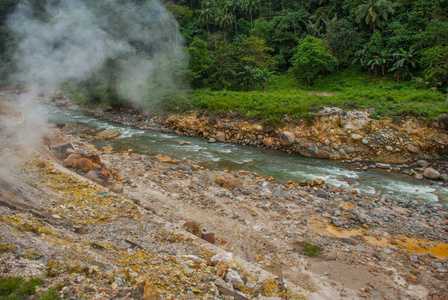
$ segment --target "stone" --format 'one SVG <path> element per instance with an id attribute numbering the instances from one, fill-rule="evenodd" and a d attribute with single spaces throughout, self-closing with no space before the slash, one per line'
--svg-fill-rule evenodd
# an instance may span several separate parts
<path id="1" fill-rule="evenodd" d="M 123 186 L 113 186 L 111 189 L 113 192 L 121 194 L 125 191 L 124 190 Z"/>
<path id="2" fill-rule="evenodd" d="M 227 274 L 228 268 L 227 264 L 225 262 L 221 261 L 216 266 L 216 273 L 220 278 L 224 279 L 226 275 Z"/>
<path id="3" fill-rule="evenodd" d="M 90 171 L 94 169 L 94 166 L 91 160 L 86 158 L 81 158 L 75 162 L 74 160 L 75 168 L 76 168 L 83 171 L 84 173 L 88 173 Z"/>
<path id="4" fill-rule="evenodd" d="M 63 162 L 63 166 L 67 168 L 68 167 L 75 167 L 75 166 L 74 162 L 81 158 L 81 155 L 76 153 L 68 156 Z"/>
<path id="5" fill-rule="evenodd" d="M 226 180 L 222 175 L 216 174 L 216 175 L 213 180 L 213 182 L 219 184 L 221 186 L 223 186 L 225 184 Z"/>
<path id="6" fill-rule="evenodd" d="M 96 183 L 103 185 L 107 182 L 107 176 L 106 176 L 100 172 L 95 170 L 92 170 L 88 172 L 87 173 L 84 177 Z"/>
<path id="7" fill-rule="evenodd" d="M 317 157 L 319 158 L 326 159 L 330 158 L 330 153 L 328 151 L 324 150 L 319 150 L 317 153 Z"/>
<path id="8" fill-rule="evenodd" d="M 362 135 L 354 133 L 354 134 L 351 135 L 351 138 L 354 140 L 360 140 L 364 137 Z"/>
<path id="9" fill-rule="evenodd" d="M 428 162 L 424 160 L 419 160 L 416 162 L 418 166 L 422 168 L 426 168 L 428 166 Z"/>
<path id="10" fill-rule="evenodd" d="M 199 237 L 202 237 L 202 232 L 198 223 L 193 221 L 190 221 L 183 224 L 185 225 L 181 226 L 188 232 Z"/>
<path id="11" fill-rule="evenodd" d="M 228 179 L 224 182 L 223 187 L 227 189 L 234 189 L 242 187 L 241 183 L 236 179 L 232 178 Z"/>
<path id="12" fill-rule="evenodd" d="M 63 156 L 63 157 L 67 155 L 69 150 L 75 151 L 74 150 L 74 149 L 70 142 L 69 142 L 62 139 L 59 140 L 50 142 L 50 148 L 59 156 Z"/>
<path id="13" fill-rule="evenodd" d="M 118 137 L 121 134 L 117 131 L 112 131 L 106 130 L 101 132 L 96 135 L 96 138 L 101 139 L 109 139 Z"/>
<path id="14" fill-rule="evenodd" d="M 386 169 L 390 169 L 391 167 L 391 165 L 390 164 L 382 163 L 376 163 L 375 166 L 379 168 Z"/>
<path id="15" fill-rule="evenodd" d="M 244 282 L 240 276 L 236 271 L 232 269 L 228 269 L 224 279 L 226 282 L 231 283 L 234 287 L 234 288 L 239 290 L 244 286 Z"/>
<path id="16" fill-rule="evenodd" d="M 372 221 L 371 217 L 366 214 L 362 213 L 359 213 L 358 215 L 359 221 L 363 224 L 370 224 Z"/>
<path id="17" fill-rule="evenodd" d="M 149 280 L 145 279 L 136 283 L 132 291 L 132 298 L 138 300 L 160 300 L 162 299 L 159 293 L 156 288 Z"/>
<path id="18" fill-rule="evenodd" d="M 214 138 L 218 141 L 221 142 L 225 142 L 226 140 L 226 134 L 224 132 L 218 131 L 220 132 L 217 132 Z"/>
<path id="19" fill-rule="evenodd" d="M 418 173 L 417 172 L 414 176 L 416 179 L 421 180 L 424 178 L 422 174 Z"/>
<path id="20" fill-rule="evenodd" d="M 216 139 L 214 138 L 210 138 L 208 141 L 208 143 L 216 143 Z"/>
<path id="21" fill-rule="evenodd" d="M 412 145 L 408 145 L 407 148 L 408 151 L 412 153 L 417 154 L 420 152 L 419 148 L 416 148 L 418 147 Z"/>
<path id="22" fill-rule="evenodd" d="M 275 138 L 273 137 L 267 137 L 263 139 L 263 144 L 267 147 L 272 147 L 275 143 Z"/>
<path id="23" fill-rule="evenodd" d="M 212 244 L 215 244 L 216 240 L 215 238 L 215 234 L 213 233 L 203 233 L 202 235 L 202 239 L 203 239 L 208 242 Z"/>
<path id="24" fill-rule="evenodd" d="M 282 133 L 280 137 L 280 141 L 283 146 L 289 146 L 293 144 L 295 140 L 295 136 L 294 133 L 285 131 L 285 132 Z"/>
<path id="25" fill-rule="evenodd" d="M 318 178 L 314 180 L 313 183 L 315 185 L 321 185 L 325 184 L 325 182 L 322 178 Z"/>
<path id="26" fill-rule="evenodd" d="M 441 175 L 440 174 L 438 171 L 432 168 L 426 168 L 423 174 L 423 176 L 430 179 L 435 179 L 433 180 L 439 179 Z"/>
<path id="27" fill-rule="evenodd" d="M 229 252 L 223 252 L 218 254 L 217 254 L 211 258 L 212 263 L 216 266 L 218 263 L 223 262 L 226 264 L 227 264 L 231 261 L 233 261 L 233 254 Z"/>
<path id="28" fill-rule="evenodd" d="M 441 180 L 448 181 L 448 174 L 445 174 L 445 173 L 441 175 L 440 178 Z"/>

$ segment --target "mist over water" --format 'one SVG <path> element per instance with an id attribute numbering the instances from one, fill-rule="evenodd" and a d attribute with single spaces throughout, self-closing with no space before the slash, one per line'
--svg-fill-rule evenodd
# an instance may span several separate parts
<path id="1" fill-rule="evenodd" d="M 90 83 L 95 86 L 103 85 L 113 89 L 121 98 L 140 108 L 150 107 L 157 97 L 165 96 L 172 91 L 184 87 L 178 76 L 186 68 L 188 59 L 176 21 L 158 0 L 139 1 L 99 0 L 48 0 L 46 7 L 38 7 L 34 0 L 20 2 L 14 13 L 8 17 L 7 24 L 19 40 L 15 60 L 18 72 L 12 76 L 14 82 L 25 88 L 27 92 L 20 95 L 10 103 L 19 112 L 13 116 L 0 113 L 0 133 L 2 140 L 2 146 L 0 150 L 0 168 L 4 171 L 12 166 L 4 162 L 20 161 L 23 152 L 19 148 L 25 146 L 29 148 L 36 147 L 46 133 L 46 116 L 38 110 L 36 98 L 39 94 L 55 92 L 63 84 L 80 84 Z"/>

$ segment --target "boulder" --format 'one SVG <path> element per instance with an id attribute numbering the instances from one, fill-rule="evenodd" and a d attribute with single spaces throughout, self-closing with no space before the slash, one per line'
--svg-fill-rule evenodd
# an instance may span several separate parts
<path id="1" fill-rule="evenodd" d="M 50 148 L 59 156 L 65 156 L 67 155 L 67 151 L 70 149 L 74 151 L 74 149 L 70 142 L 61 139 L 59 140 L 50 142 Z"/>
<path id="2" fill-rule="evenodd" d="M 285 131 L 285 132 L 282 133 L 280 137 L 280 141 L 283 146 L 289 146 L 293 144 L 295 140 L 295 136 L 294 133 Z"/>
<path id="3" fill-rule="evenodd" d="M 81 158 L 76 161 L 74 161 L 75 167 L 80 170 L 81 170 L 85 173 L 87 173 L 92 170 L 94 169 L 94 165 L 90 159 L 85 158 Z"/>
<path id="4" fill-rule="evenodd" d="M 270 147 L 274 145 L 275 143 L 275 138 L 273 137 L 267 137 L 263 139 L 263 143 L 266 147 Z"/>
<path id="5" fill-rule="evenodd" d="M 412 145 L 408 145 L 407 148 L 408 151 L 412 153 L 418 154 L 420 152 L 419 148 L 416 148 L 418 147 Z"/>
<path id="6" fill-rule="evenodd" d="M 88 172 L 87 173 L 84 177 L 96 183 L 103 185 L 107 182 L 107 176 L 103 175 L 101 172 L 94 170 L 92 170 Z"/>
<path id="7" fill-rule="evenodd" d="M 190 222 L 186 222 L 183 226 L 184 229 L 189 232 L 199 237 L 202 237 L 202 232 L 198 223 L 193 221 L 188 221 Z"/>
<path id="8" fill-rule="evenodd" d="M 145 279 L 138 282 L 137 282 L 133 288 L 131 296 L 133 299 L 142 300 L 161 300 L 162 298 L 159 293 L 155 286 L 149 281 L 149 280 Z"/>
<path id="9" fill-rule="evenodd" d="M 418 166 L 422 168 L 426 168 L 428 166 L 428 162 L 424 160 L 418 160 L 417 163 Z"/>
<path id="10" fill-rule="evenodd" d="M 218 131 L 220 132 L 217 132 L 214 138 L 218 141 L 221 142 L 226 142 L 226 134 L 224 132 Z"/>
<path id="11" fill-rule="evenodd" d="M 81 158 L 81 155 L 79 154 L 70 154 L 63 162 L 63 166 L 67 168 L 68 167 L 75 167 L 75 166 L 74 162 Z"/>
<path id="12" fill-rule="evenodd" d="M 391 167 L 391 165 L 390 164 L 382 163 L 376 163 L 375 166 L 382 169 L 390 169 Z"/>
<path id="13" fill-rule="evenodd" d="M 231 283 L 234 287 L 234 288 L 239 290 L 244 286 L 244 282 L 240 276 L 236 271 L 232 269 L 228 269 L 224 279 L 225 279 L 226 282 Z"/>
<path id="14" fill-rule="evenodd" d="M 208 242 L 212 244 L 215 244 L 216 240 L 215 238 L 215 234 L 213 233 L 203 233 L 202 235 L 202 239 L 203 239 Z"/>
<path id="15" fill-rule="evenodd" d="M 223 187 L 227 189 L 233 189 L 242 187 L 241 183 L 237 180 L 237 179 L 231 178 L 224 182 Z"/>
<path id="16" fill-rule="evenodd" d="M 423 176 L 430 179 L 434 179 L 435 180 L 440 178 L 441 174 L 436 170 L 432 168 L 426 168 L 423 174 Z"/>
<path id="17" fill-rule="evenodd" d="M 96 138 L 101 139 L 108 139 L 117 137 L 121 134 L 117 131 L 112 131 L 106 130 L 101 132 L 96 135 Z"/>

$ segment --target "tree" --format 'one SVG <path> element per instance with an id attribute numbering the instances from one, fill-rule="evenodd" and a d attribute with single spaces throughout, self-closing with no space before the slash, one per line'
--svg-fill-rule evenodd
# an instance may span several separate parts
<path id="1" fill-rule="evenodd" d="M 407 51 L 402 48 L 399 49 L 399 51 L 393 54 L 395 61 L 392 67 L 389 71 L 395 71 L 395 75 L 394 75 L 397 79 L 398 84 L 400 82 L 400 78 L 403 78 L 404 80 L 408 80 L 412 77 L 411 72 L 411 68 L 415 69 L 417 64 L 418 58 L 418 54 L 412 47 Z"/>
<path id="2" fill-rule="evenodd" d="M 209 68 L 212 63 L 212 60 L 210 56 L 210 52 L 208 51 L 206 43 L 199 38 L 195 38 L 191 45 L 187 49 L 190 55 L 189 68 L 192 74 L 191 84 L 195 88 L 205 86 L 208 82 L 209 72 Z"/>
<path id="3" fill-rule="evenodd" d="M 256 69 L 258 76 L 257 78 L 260 83 L 262 87 L 262 91 L 265 92 L 266 90 L 266 86 L 268 82 L 272 82 L 271 81 L 275 76 L 275 72 L 273 71 L 269 71 L 269 69 L 270 68 L 266 67 L 263 69 Z"/>
<path id="4" fill-rule="evenodd" d="M 362 42 L 360 34 L 357 32 L 351 23 L 344 19 L 338 20 L 333 21 L 332 26 L 327 26 L 327 31 L 323 38 L 330 49 L 333 55 L 338 59 L 339 65 L 343 66 L 348 64 L 353 56 L 355 50 Z"/>
<path id="5" fill-rule="evenodd" d="M 384 77 L 386 73 L 386 70 L 392 59 L 389 51 L 385 49 L 382 49 L 379 54 L 374 56 L 372 59 L 367 62 L 367 66 L 370 66 L 373 71 L 374 69 L 374 77 L 377 78 L 378 68 L 382 69 L 381 70 L 382 76 Z"/>
<path id="6" fill-rule="evenodd" d="M 234 17 L 228 10 L 224 8 L 219 10 L 216 15 L 216 19 L 215 19 L 221 29 L 222 28 L 224 31 L 224 37 L 226 40 L 227 34 L 227 27 L 232 25 L 235 22 Z"/>
<path id="7" fill-rule="evenodd" d="M 260 0 L 244 0 L 243 2 L 243 6 L 244 10 L 250 13 L 251 24 L 253 24 L 253 12 L 255 12 L 260 6 Z"/>
<path id="8" fill-rule="evenodd" d="M 441 46 L 437 46 L 430 48 L 423 51 L 423 56 L 421 62 L 424 68 L 424 73 L 426 81 L 431 82 L 435 82 L 439 85 L 446 88 L 448 84 L 448 46 L 443 47 Z"/>
<path id="9" fill-rule="evenodd" d="M 259 75 L 257 71 L 257 69 L 255 69 L 249 66 L 245 66 L 243 71 L 238 74 L 242 80 L 241 84 L 246 92 L 252 90 L 255 85 L 255 83 L 257 80 Z"/>
<path id="10" fill-rule="evenodd" d="M 311 86 L 319 74 L 325 74 L 334 70 L 337 64 L 337 60 L 325 46 L 325 42 L 308 34 L 299 44 L 296 49 L 296 52 L 292 59 L 292 66 L 291 70 L 297 78 Z"/>
<path id="11" fill-rule="evenodd" d="M 360 23 L 364 21 L 367 25 L 369 25 L 371 30 L 375 31 L 376 26 L 380 28 L 384 26 L 388 18 L 389 14 L 393 13 L 394 11 L 392 2 L 387 0 L 363 0 L 364 4 L 359 5 L 356 11 L 356 22 Z"/>
<path id="12" fill-rule="evenodd" d="M 268 67 L 272 71 L 275 67 L 275 61 L 270 54 L 274 50 L 267 46 L 265 40 L 257 37 L 252 36 L 245 38 L 236 38 L 235 43 L 238 49 L 240 59 L 242 64 L 254 68 Z"/>
<path id="13" fill-rule="evenodd" d="M 199 17 L 200 21 L 204 23 L 206 26 L 208 34 L 210 34 L 210 30 L 209 25 L 215 18 L 215 13 L 213 8 L 206 6 L 203 9 L 199 10 Z M 207 3 L 206 1 L 205 3 Z"/>

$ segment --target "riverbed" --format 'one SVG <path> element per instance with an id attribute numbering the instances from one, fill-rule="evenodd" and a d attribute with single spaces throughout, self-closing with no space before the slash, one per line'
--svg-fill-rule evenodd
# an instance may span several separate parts
<path id="1" fill-rule="evenodd" d="M 130 148 L 133 152 L 148 155 L 154 155 L 159 154 L 172 157 L 174 160 L 197 164 L 209 169 L 234 171 L 243 170 L 257 173 L 265 177 L 271 177 L 284 181 L 302 181 L 322 178 L 328 183 L 338 187 L 371 195 L 382 196 L 395 200 L 403 200 L 448 203 L 448 188 L 443 187 L 441 181 L 419 180 L 411 176 L 379 169 L 371 169 L 364 171 L 355 164 L 349 164 L 324 159 L 308 158 L 295 155 L 290 155 L 279 151 L 224 143 L 209 143 L 201 138 L 162 133 L 157 131 L 139 129 L 110 122 L 96 117 L 87 113 L 59 108 L 54 106 L 44 106 L 44 110 L 48 113 L 49 121 L 59 126 L 74 124 L 67 132 L 78 137 L 85 136 L 93 136 L 102 131 L 116 131 L 121 134 L 116 138 L 104 140 L 86 138 L 99 149 L 105 146 L 110 146 L 116 151 L 122 151 Z"/>

